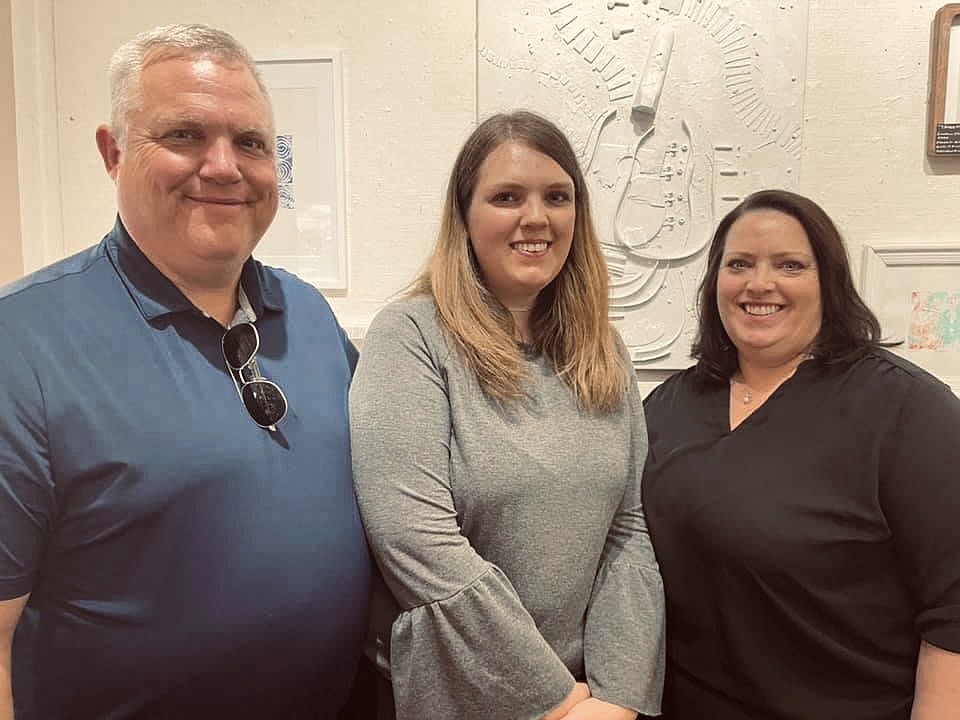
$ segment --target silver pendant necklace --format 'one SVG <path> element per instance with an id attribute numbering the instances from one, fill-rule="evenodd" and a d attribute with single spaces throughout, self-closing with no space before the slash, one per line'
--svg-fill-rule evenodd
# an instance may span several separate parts
<path id="1" fill-rule="evenodd" d="M 796 371 L 797 367 L 791 369 L 790 373 L 784 376 L 768 391 L 761 393 L 752 389 L 744 382 L 736 380 L 732 377 L 730 379 L 732 386 L 742 386 L 741 398 L 742 404 L 747 405 L 751 403 L 757 395 L 770 395 L 784 382 L 790 378 Z M 812 354 L 806 353 L 801 356 L 801 362 L 814 358 Z"/>
<path id="2" fill-rule="evenodd" d="M 742 388 L 741 397 L 742 404 L 747 405 L 751 403 L 754 397 L 753 391 L 744 383 L 735 380 L 731 378 L 731 383 L 735 388 L 738 386 Z"/>

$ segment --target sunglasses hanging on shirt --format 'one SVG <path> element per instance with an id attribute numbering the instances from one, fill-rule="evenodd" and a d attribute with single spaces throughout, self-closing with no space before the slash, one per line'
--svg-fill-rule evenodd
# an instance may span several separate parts
<path id="1" fill-rule="evenodd" d="M 221 341 L 222 353 L 240 397 L 250 416 L 257 425 L 265 429 L 276 431 L 276 427 L 287 414 L 288 404 L 284 393 L 277 384 L 263 377 L 256 361 L 260 340 L 259 334 L 254 324 L 250 322 L 244 322 L 231 326 L 223 336 Z"/>

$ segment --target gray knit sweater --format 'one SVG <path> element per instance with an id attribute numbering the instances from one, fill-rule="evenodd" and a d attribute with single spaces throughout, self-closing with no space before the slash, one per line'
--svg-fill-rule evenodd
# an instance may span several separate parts
<path id="1" fill-rule="evenodd" d="M 651 715 L 659 712 L 664 662 L 663 588 L 641 508 L 640 478 L 646 454 L 646 433 L 639 394 L 633 386 L 621 411 L 603 416 L 581 414 L 570 389 L 541 357 L 528 357 L 530 403 L 504 411 L 487 399 L 443 338 L 432 299 L 425 297 L 397 301 L 379 313 L 367 333 L 350 395 L 356 493 L 369 540 L 399 613 L 381 617 L 375 629 L 388 649 L 399 720 L 539 720 L 571 692 L 576 676 L 585 676 L 594 696 Z"/>

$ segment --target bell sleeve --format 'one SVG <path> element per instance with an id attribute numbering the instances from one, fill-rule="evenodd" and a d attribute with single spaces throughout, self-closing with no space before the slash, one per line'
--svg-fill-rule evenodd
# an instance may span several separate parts
<path id="1" fill-rule="evenodd" d="M 644 516 L 641 498 L 641 476 L 647 451 L 647 435 L 639 392 L 634 383 L 627 398 L 631 415 L 631 463 L 626 489 L 607 535 L 601 564 L 595 581 L 587 614 L 584 635 L 584 658 L 588 683 L 593 697 L 629 708 L 646 715 L 659 715 L 665 668 L 665 604 L 662 581 Z"/>

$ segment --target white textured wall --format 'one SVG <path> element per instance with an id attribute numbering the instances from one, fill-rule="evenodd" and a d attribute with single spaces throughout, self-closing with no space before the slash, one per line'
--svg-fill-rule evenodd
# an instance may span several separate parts
<path id="1" fill-rule="evenodd" d="M 62 193 L 47 206 L 62 202 L 67 231 L 61 244 L 64 255 L 92 243 L 110 226 L 113 210 L 112 189 L 101 169 L 93 140 L 94 126 L 108 115 L 105 68 L 111 50 L 135 32 L 163 22 L 198 21 L 219 25 L 236 34 L 255 54 L 275 56 L 318 48 L 338 48 L 343 57 L 347 209 L 347 230 L 351 254 L 350 289 L 345 296 L 331 298 L 345 326 L 363 325 L 389 295 L 409 281 L 420 267 L 435 233 L 445 179 L 456 150 L 474 121 L 476 85 L 474 0 L 369 0 L 362 2 L 287 0 L 170 0 L 152 4 L 100 0 L 93 12 L 88 0 L 13 0 L 15 31 L 21 33 L 15 51 L 24 44 L 16 7 L 46 7 L 54 25 L 57 113 L 53 153 L 59 153 Z M 810 0 L 804 142 L 799 189 L 825 205 L 845 232 L 857 267 L 863 243 L 960 241 L 960 159 L 931 165 L 924 154 L 930 25 L 940 3 L 893 0 Z M 21 82 L 17 91 L 18 114 L 42 93 Z M 29 266 L 37 238 L 24 237 L 25 261 Z M 22 73 L 30 59 L 17 57 Z M 38 46 L 46 43 L 42 21 Z"/>
<path id="2" fill-rule="evenodd" d="M 144 5 L 123 0 L 101 0 L 92 14 L 88 0 L 57 0 L 53 5 L 58 100 L 58 141 L 61 152 L 63 216 L 69 219 L 63 239 L 64 255 L 94 243 L 110 227 L 113 217 L 113 188 L 104 174 L 94 142 L 94 128 L 108 116 L 108 102 L 105 69 L 114 48 L 140 30 L 168 22 L 206 22 L 229 30 L 257 56 L 307 55 L 313 50 L 338 49 L 342 56 L 348 236 L 351 256 L 348 294 L 329 297 L 345 326 L 363 325 L 389 297 L 417 274 L 434 237 L 446 176 L 460 143 L 473 126 L 475 115 L 475 20 L 473 3 L 465 0 L 403 0 L 364 2 L 257 1 L 169 0 Z"/>
<path id="3" fill-rule="evenodd" d="M 809 35 L 803 159 L 800 190 L 822 203 L 842 226 L 855 260 L 859 261 L 858 249 L 864 243 L 960 241 L 960 159 L 938 160 L 933 168 L 925 156 L 926 111 L 931 21 L 942 3 L 895 0 L 810 0 Z"/>
<path id="4" fill-rule="evenodd" d="M 839 0 L 810 0 L 809 35 L 803 159 L 799 190 L 817 200 L 831 213 L 843 232 L 856 270 L 860 269 L 863 245 L 946 243 L 960 247 L 960 158 L 930 159 L 925 155 L 931 22 L 942 3 L 890 0 L 843 2 Z M 943 353 L 934 364 L 915 355 L 909 357 L 934 369 L 960 394 L 960 351 Z M 956 269 L 953 292 L 960 292 L 960 268 Z"/>
<path id="5" fill-rule="evenodd" d="M 16 136 L 16 122 L 13 104 L 2 100 L 13 95 L 13 58 L 11 37 L 11 13 L 9 0 L 0 0 L 0 152 L 6 160 L 0 167 L 0 284 L 18 277 L 23 273 L 22 252 L 20 241 L 19 202 L 19 190 Z"/>

